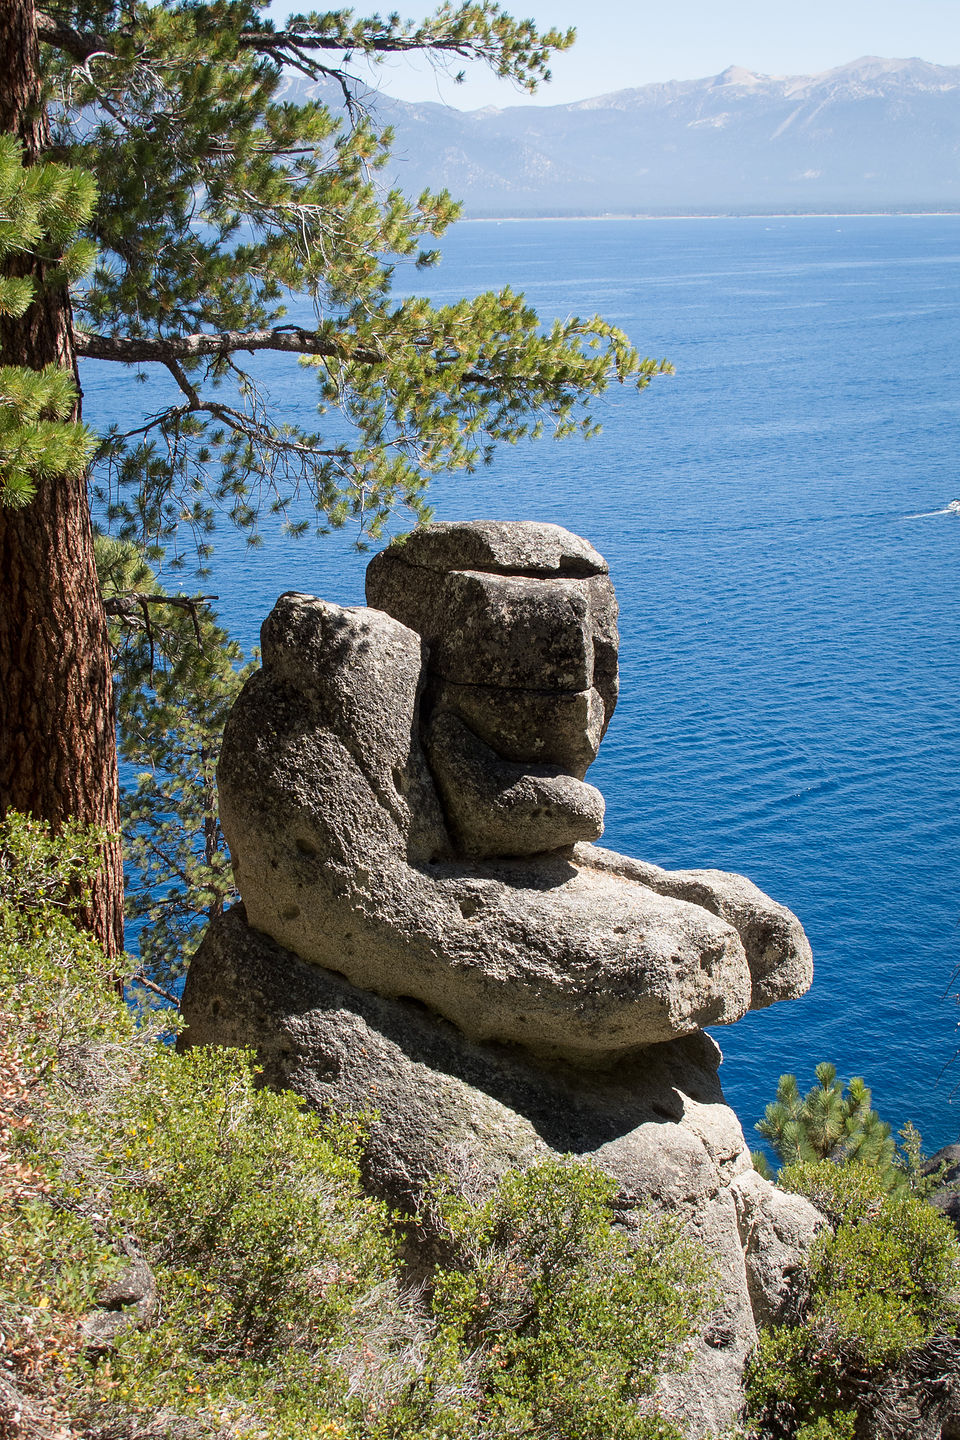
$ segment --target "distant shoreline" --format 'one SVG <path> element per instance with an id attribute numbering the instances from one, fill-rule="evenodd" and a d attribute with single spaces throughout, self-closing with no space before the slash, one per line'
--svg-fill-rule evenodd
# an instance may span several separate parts
<path id="1" fill-rule="evenodd" d="M 667 221 L 684 220 L 692 221 L 707 220 L 755 220 L 883 218 L 959 218 L 959 208 L 948 210 L 927 210 L 917 211 L 885 210 L 842 212 L 810 211 L 804 212 L 787 212 L 643 213 L 544 215 L 462 216 L 456 223 L 496 224 L 537 222 L 592 221 L 599 222 L 633 220 Z"/>

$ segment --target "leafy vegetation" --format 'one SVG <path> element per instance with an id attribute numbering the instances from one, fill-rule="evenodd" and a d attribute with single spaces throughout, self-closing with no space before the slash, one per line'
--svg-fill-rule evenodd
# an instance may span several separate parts
<path id="1" fill-rule="evenodd" d="M 960 1251 L 952 1226 L 919 1196 L 905 1189 L 891 1195 L 881 1170 L 862 1163 L 841 1164 L 823 1160 L 791 1164 L 779 1173 L 778 1184 L 810 1199 L 826 1216 L 832 1228 L 821 1231 L 807 1260 L 805 1296 L 799 1286 L 800 1312 L 795 1322 L 764 1331 L 752 1364 L 749 1408 L 763 1435 L 793 1440 L 851 1440 L 859 1413 L 875 1406 L 877 1394 L 907 1358 L 940 1335 L 954 1334 L 960 1314 L 957 1289 Z"/>
<path id="2" fill-rule="evenodd" d="M 34 302 L 38 281 L 31 274 L 17 274 L 17 261 L 29 256 L 43 259 L 45 284 L 57 285 L 79 277 L 92 265 L 97 251 L 90 241 L 78 236 L 81 228 L 90 219 L 95 200 L 94 180 L 83 171 L 51 162 L 24 169 L 21 146 L 13 135 L 0 133 L 0 317 L 20 319 Z M 73 419 L 78 396 L 72 375 L 52 363 L 39 370 L 0 364 L 0 505 L 21 509 L 34 498 L 37 476 L 82 475 L 95 449 L 95 438 Z"/>
<path id="3" fill-rule="evenodd" d="M 455 1263 L 435 1279 L 432 1307 L 442 1345 L 476 1357 L 482 1393 L 477 1429 L 459 1433 L 496 1436 L 539 1435 L 578 1440 L 675 1435 L 675 1428 L 640 1412 L 635 1403 L 650 1392 L 655 1374 L 681 1351 L 695 1320 L 707 1311 L 713 1292 L 711 1271 L 693 1245 L 669 1222 L 642 1215 L 631 1233 L 611 1229 L 609 1216 L 617 1187 L 597 1169 L 572 1163 L 546 1162 L 522 1173 L 507 1173 L 489 1200 L 473 1205 L 440 1187 L 428 1212 L 431 1233 L 440 1233 Z"/>
<path id="4" fill-rule="evenodd" d="M 170 596 L 132 544 L 98 535 L 96 545 L 98 573 L 110 624 L 120 756 L 136 777 L 122 787 L 121 800 L 126 868 L 126 914 L 137 926 L 138 981 L 165 991 L 183 974 L 208 922 L 219 915 L 236 892 L 227 849 L 219 823 L 216 793 L 216 766 L 225 719 L 255 661 L 245 662 L 239 646 L 218 623 L 206 597 Z"/>
<path id="5" fill-rule="evenodd" d="M 362 1122 L 324 1122 L 293 1096 L 260 1088 L 249 1055 L 221 1050 L 177 1052 L 157 1039 L 171 1015 L 135 1015 L 115 995 L 111 964 L 71 919 L 96 860 L 99 839 L 69 828 L 55 839 L 34 823 L 12 815 L 0 830 L 0 1008 L 4 1013 L 3 1063 L 15 1118 L 0 1165 L 0 1327 L 20 1401 L 71 1435 L 164 1434 L 189 1419 L 198 1435 L 347 1437 L 351 1440 L 503 1440 L 678 1440 L 680 1432 L 657 1412 L 650 1394 L 663 1367 L 676 1365 L 711 1293 L 704 1259 L 666 1221 L 640 1214 L 630 1232 L 612 1223 L 613 1184 L 593 1167 L 558 1160 L 506 1176 L 487 1198 L 471 1201 L 438 1185 L 415 1222 L 438 1239 L 443 1260 L 422 1289 L 405 1278 L 401 1226 L 361 1185 Z M 159 1291 L 159 1315 L 139 1329 L 136 1315 L 112 1342 L 90 1355 L 76 1330 L 105 1282 L 120 1275 L 134 1255 L 149 1263 Z"/>
<path id="6" fill-rule="evenodd" d="M 868 1167 L 878 1173 L 885 1191 L 901 1192 L 921 1186 L 920 1136 L 910 1124 L 901 1133 L 902 1147 L 898 1147 L 888 1123 L 883 1121 L 872 1107 L 872 1094 L 862 1078 L 853 1076 L 848 1086 L 838 1079 L 835 1066 L 825 1061 L 816 1067 L 817 1084 L 802 1096 L 795 1076 L 789 1073 L 780 1077 L 775 1101 L 766 1107 L 764 1119 L 754 1126 L 760 1135 L 769 1142 L 784 1166 L 815 1164 L 822 1160 Z M 774 1175 L 763 1152 L 754 1153 L 754 1167 L 771 1180 Z"/>
<path id="7" fill-rule="evenodd" d="M 781 1075 L 776 1098 L 756 1127 L 783 1162 L 775 1183 L 809 1199 L 828 1220 L 793 1285 L 793 1319 L 763 1331 L 750 1367 L 748 1410 L 753 1432 L 769 1440 L 847 1440 L 876 1431 L 874 1423 L 887 1406 L 893 1435 L 910 1433 L 911 1423 L 894 1413 L 901 1398 L 934 1395 L 945 1361 L 941 1349 L 953 1353 L 960 1310 L 960 1250 L 952 1225 L 925 1201 L 938 1176 L 925 1173 L 921 1136 L 910 1123 L 900 1131 L 900 1146 L 872 1106 L 871 1091 L 859 1076 L 844 1086 L 831 1063 L 816 1066 L 817 1084 L 802 1096 L 795 1075 Z M 754 1155 L 755 1168 L 774 1178 L 764 1155 Z"/>

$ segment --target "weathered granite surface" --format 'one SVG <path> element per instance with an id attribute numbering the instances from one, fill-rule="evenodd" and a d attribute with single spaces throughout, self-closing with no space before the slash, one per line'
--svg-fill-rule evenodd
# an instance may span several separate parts
<path id="1" fill-rule="evenodd" d="M 603 819 L 600 793 L 560 764 L 508 759 L 430 689 L 430 647 L 420 635 L 381 610 L 336 607 L 310 596 L 283 595 L 262 628 L 263 670 L 248 682 L 227 724 L 219 772 L 221 818 L 250 923 L 300 955 L 385 995 L 408 995 L 441 1012 L 472 1038 L 508 1041 L 587 1064 L 607 1064 L 631 1050 L 738 1018 L 750 1007 L 803 992 L 813 972 L 809 948 L 798 921 L 743 878 L 714 871 L 675 875 L 578 843 L 598 835 Z M 587 609 L 574 605 L 568 627 L 583 662 L 570 683 L 595 679 Z M 510 610 L 494 624 L 486 611 L 473 640 L 493 654 L 498 624 L 510 628 Z M 482 667 L 487 680 L 518 677 L 520 662 L 508 658 L 505 668 Z M 585 580 L 522 578 L 547 589 L 607 579 L 593 574 Z M 536 649 L 528 626 L 524 662 L 532 676 Z M 526 558 L 537 553 L 533 537 L 508 551 Z M 576 566 L 599 565 L 570 542 Z M 554 674 L 551 654 L 541 658 L 543 675 Z M 397 583 L 397 563 L 379 565 Z M 446 540 L 462 542 L 461 525 Z M 454 631 L 442 624 L 448 649 Z"/>
<path id="2" fill-rule="evenodd" d="M 716 1260 L 721 1298 L 687 1374 L 666 1379 L 662 1392 L 695 1433 L 716 1433 L 737 1411 L 757 1322 L 776 1317 L 821 1218 L 804 1200 L 783 1195 L 753 1172 L 738 1120 L 724 1102 L 717 1074 L 719 1050 L 702 1030 L 805 991 L 813 974 L 810 950 L 798 919 L 741 876 L 713 870 L 670 871 L 596 847 L 603 820 L 603 797 L 583 780 L 617 700 L 617 609 L 605 562 L 587 542 L 555 526 L 476 522 L 423 529 L 375 558 L 368 569 L 368 607 L 341 608 L 299 593 L 282 596 L 262 628 L 263 669 L 248 681 L 227 723 L 219 771 L 221 817 L 244 904 L 213 925 L 192 963 L 183 999 L 188 1043 L 244 1044 L 257 1049 L 270 1083 L 290 1085 L 315 1105 L 341 1112 L 374 1111 L 367 1157 L 368 1181 L 378 1192 L 408 1206 L 436 1173 L 470 1169 L 492 1186 L 504 1169 L 556 1153 L 590 1157 L 617 1179 L 625 1211 L 651 1205 L 676 1212 Z"/>
<path id="3" fill-rule="evenodd" d="M 616 705 L 618 690 L 618 607 L 605 560 L 586 542 L 557 526 L 522 523 L 473 522 L 430 526 L 375 555 L 367 570 L 367 601 L 420 633 L 427 643 L 428 708 L 455 713 L 505 760 L 559 765 L 580 779 L 593 759 Z"/>
<path id="4" fill-rule="evenodd" d="M 716 1432 L 733 1417 L 742 1401 L 742 1366 L 756 1339 L 756 1323 L 776 1313 L 823 1217 L 805 1200 L 779 1191 L 754 1172 L 736 1114 L 725 1104 L 718 1077 L 719 1049 L 703 1032 L 653 1047 L 609 1072 L 585 1071 L 564 1061 L 541 1059 L 519 1047 L 469 1041 L 451 1023 L 411 1000 L 390 999 L 356 988 L 341 976 L 304 961 L 251 928 L 239 907 L 212 925 L 190 967 L 183 998 L 188 1043 L 253 1046 L 270 1084 L 291 1087 L 322 1111 L 371 1115 L 365 1165 L 370 1187 L 396 1204 L 409 1208 L 437 1173 L 485 1175 L 491 1187 L 505 1170 L 555 1155 L 573 1155 L 596 1162 L 617 1181 L 626 1224 L 631 1210 L 652 1206 L 678 1215 L 716 1262 L 720 1298 L 685 1373 L 667 1378 L 661 1391 L 695 1434 Z"/>

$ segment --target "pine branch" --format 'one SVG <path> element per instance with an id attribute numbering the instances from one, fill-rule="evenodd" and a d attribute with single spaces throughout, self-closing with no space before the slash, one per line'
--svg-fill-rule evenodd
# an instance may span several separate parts
<path id="1" fill-rule="evenodd" d="M 36 11 L 37 37 L 42 42 L 63 51 L 84 65 L 97 55 L 114 56 L 115 50 L 110 38 L 92 31 L 81 32 L 40 11 Z"/>
<path id="2" fill-rule="evenodd" d="M 104 610 L 108 616 L 122 621 L 129 629 L 141 629 L 147 637 L 150 650 L 150 668 L 153 672 L 155 656 L 154 633 L 149 606 L 174 607 L 187 611 L 192 621 L 198 647 L 201 643 L 201 633 L 198 615 L 200 608 L 217 599 L 219 595 L 175 596 L 145 592 L 127 592 L 123 594 L 106 597 L 104 601 Z"/>
<path id="3" fill-rule="evenodd" d="M 215 594 L 204 594 L 193 596 L 170 595 L 145 592 L 128 592 L 122 595 L 112 596 L 106 599 L 104 603 L 105 612 L 109 615 L 121 618 L 131 618 L 136 607 L 143 608 L 150 605 L 171 606 L 185 610 L 190 613 L 196 628 L 196 617 L 198 608 L 220 597 Z"/>
<path id="4" fill-rule="evenodd" d="M 329 76 L 339 78 L 340 72 L 309 61 L 309 52 L 316 50 L 381 54 L 395 54 L 427 51 L 454 54 L 463 59 L 484 58 L 492 46 L 483 46 L 451 35 L 433 34 L 422 27 L 409 31 L 369 31 L 361 37 L 337 31 L 250 29 L 237 36 L 238 48 L 260 51 L 279 64 L 313 69 L 324 70 Z M 40 41 L 68 54 L 83 65 L 96 56 L 115 57 L 116 47 L 108 36 L 92 31 L 80 31 L 41 11 L 36 11 L 37 34 Z"/>
<path id="5" fill-rule="evenodd" d="M 331 340 L 317 331 L 310 331 L 294 325 L 269 329 L 154 337 L 107 336 L 78 330 L 76 334 L 76 353 L 82 358 L 129 364 L 161 363 L 170 369 L 184 393 L 190 398 L 192 387 L 185 389 L 178 361 L 209 357 L 222 358 L 237 352 L 253 353 L 264 350 L 299 355 L 309 355 L 372 367 L 386 364 L 388 357 L 380 351 L 361 346 L 351 347 L 341 342 Z M 468 370 L 458 376 L 458 384 L 477 385 L 493 388 L 507 384 L 507 380 L 490 372 Z M 211 406 L 192 404 L 191 409 L 206 409 L 215 414 Z M 411 347 L 422 352 L 430 345 L 418 346 L 414 340 Z M 452 364 L 460 357 L 452 350 L 449 358 Z M 436 356 L 438 370 L 442 368 L 444 357 Z"/>
<path id="6" fill-rule="evenodd" d="M 276 430 L 268 420 L 260 421 L 221 403 L 199 400 L 194 403 L 171 407 L 151 417 L 142 425 L 123 432 L 118 438 L 128 439 L 147 434 L 155 429 L 168 430 L 188 415 L 208 414 L 219 420 L 231 430 L 278 454 L 313 458 L 348 459 L 349 451 L 343 446 L 328 448 L 288 438 Z"/>
<path id="7" fill-rule="evenodd" d="M 362 38 L 340 32 L 323 32 L 315 29 L 277 31 L 253 29 L 240 33 L 238 43 L 241 48 L 292 53 L 315 50 L 353 50 L 376 54 L 395 54 L 429 50 L 441 53 L 452 53 L 463 59 L 478 58 L 483 49 L 476 43 L 449 35 L 432 34 L 424 27 L 408 31 L 367 31 Z"/>
<path id="8" fill-rule="evenodd" d="M 239 32 L 237 48 L 263 54 L 281 68 L 291 66 L 313 80 L 325 76 L 340 84 L 349 107 L 355 102 L 347 87 L 358 82 L 343 69 L 322 64 L 313 54 L 339 51 L 347 59 L 356 54 L 375 57 L 412 53 L 438 57 L 441 63 L 449 57 L 485 63 L 502 75 L 513 77 L 533 92 L 539 81 L 551 78 L 545 63 L 551 51 L 568 49 L 574 38 L 574 30 L 538 32 L 532 22 L 513 22 L 488 0 L 478 14 L 465 4 L 457 11 L 440 11 L 432 19 L 418 25 L 400 23 L 397 17 L 320 28 L 306 24 L 302 28 L 275 30 L 269 21 Z M 64 52 L 84 66 L 95 57 L 116 58 L 117 48 L 109 35 L 76 29 L 43 12 L 37 11 L 37 35 L 42 42 Z M 350 21 L 350 12 L 327 17 L 332 21 Z"/>
<path id="9" fill-rule="evenodd" d="M 173 993 L 149 979 L 141 967 L 131 976 L 128 984 L 140 986 L 157 995 L 175 1008 L 179 1009 L 179 1000 Z"/>
<path id="10" fill-rule="evenodd" d="M 168 369 L 183 393 L 190 402 L 192 409 L 200 406 L 202 402 L 196 389 L 190 381 L 178 360 L 171 357 L 165 362 Z"/>
<path id="11" fill-rule="evenodd" d="M 78 355 L 85 358 L 131 364 L 160 363 L 170 367 L 171 362 L 213 356 L 225 356 L 238 351 L 254 352 L 265 350 L 343 360 L 366 365 L 383 364 L 386 357 L 379 352 L 362 347 L 352 349 L 319 333 L 292 326 L 244 331 L 228 331 L 164 337 L 144 337 L 108 336 L 82 331 L 76 333 L 76 347 Z"/>

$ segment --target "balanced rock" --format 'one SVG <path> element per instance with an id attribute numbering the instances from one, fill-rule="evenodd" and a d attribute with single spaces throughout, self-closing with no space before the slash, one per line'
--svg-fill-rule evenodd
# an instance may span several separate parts
<path id="1" fill-rule="evenodd" d="M 510 761 L 556 764 L 580 778 L 593 760 L 617 702 L 617 605 L 606 562 L 588 543 L 557 526 L 513 523 L 474 522 L 429 526 L 377 555 L 367 569 L 367 603 L 394 616 L 423 636 L 428 646 L 429 708 L 457 714 L 495 751 Z"/>
<path id="2" fill-rule="evenodd" d="M 239 1044 L 255 1048 L 269 1082 L 291 1086 L 318 1107 L 340 1113 L 374 1113 L 365 1162 L 372 1189 L 410 1207 L 438 1173 L 469 1172 L 491 1187 L 504 1170 L 558 1153 L 594 1159 L 618 1182 L 622 1220 L 650 1205 L 676 1213 L 717 1262 L 718 1301 L 686 1375 L 666 1378 L 659 1398 L 698 1433 L 716 1433 L 735 1418 L 757 1322 L 776 1318 L 821 1218 L 806 1202 L 780 1193 L 754 1173 L 737 1118 L 724 1102 L 717 1075 L 719 1051 L 702 1027 L 733 1022 L 748 1010 L 803 993 L 813 976 L 810 950 L 798 919 L 742 877 L 715 870 L 668 871 L 594 846 L 603 828 L 603 797 L 583 779 L 617 703 L 617 609 L 606 565 L 591 545 L 557 526 L 481 523 L 429 527 L 377 556 L 367 571 L 369 607 L 339 607 L 307 595 L 284 594 L 262 627 L 263 668 L 246 683 L 226 726 L 219 770 L 220 811 L 243 904 L 212 926 L 191 964 L 183 999 L 188 1043 Z"/>
<path id="3" fill-rule="evenodd" d="M 812 974 L 809 948 L 797 919 L 741 878 L 717 872 L 683 872 L 673 883 L 663 872 L 574 841 L 597 836 L 603 820 L 600 793 L 560 765 L 509 760 L 431 690 L 429 640 L 382 610 L 336 607 L 310 596 L 283 595 L 262 629 L 263 669 L 248 682 L 227 723 L 219 772 L 221 817 L 250 924 L 309 961 L 340 972 L 359 988 L 420 1000 L 474 1039 L 506 1041 L 584 1064 L 606 1064 L 631 1051 L 739 1018 L 751 1006 L 803 992 Z M 552 526 L 484 526 L 485 557 L 507 554 L 530 568 L 542 550 L 555 558 L 558 574 L 519 578 L 546 588 L 606 580 L 590 547 Z M 576 686 L 594 680 L 593 657 L 603 652 L 607 697 L 611 689 L 609 605 L 597 643 L 585 622 L 591 605 L 578 603 L 554 612 L 546 601 L 538 613 L 567 614 L 574 642 L 485 672 L 490 679 L 535 681 L 560 674 L 559 653 L 581 657 L 565 672 Z M 476 539 L 473 526 L 450 527 L 427 553 L 435 561 Z M 454 654 L 453 631 L 435 605 L 428 613 Z M 470 633 L 478 646 L 493 620 L 486 609 Z M 583 581 L 562 574 L 564 564 L 589 571 Z M 390 603 L 399 611 L 401 589 L 394 573 Z M 416 575 L 409 583 L 415 595 L 426 593 Z M 453 574 L 421 566 L 427 577 Z M 493 628 L 483 643 L 494 653 Z M 498 622 L 509 632 L 509 609 Z"/>

